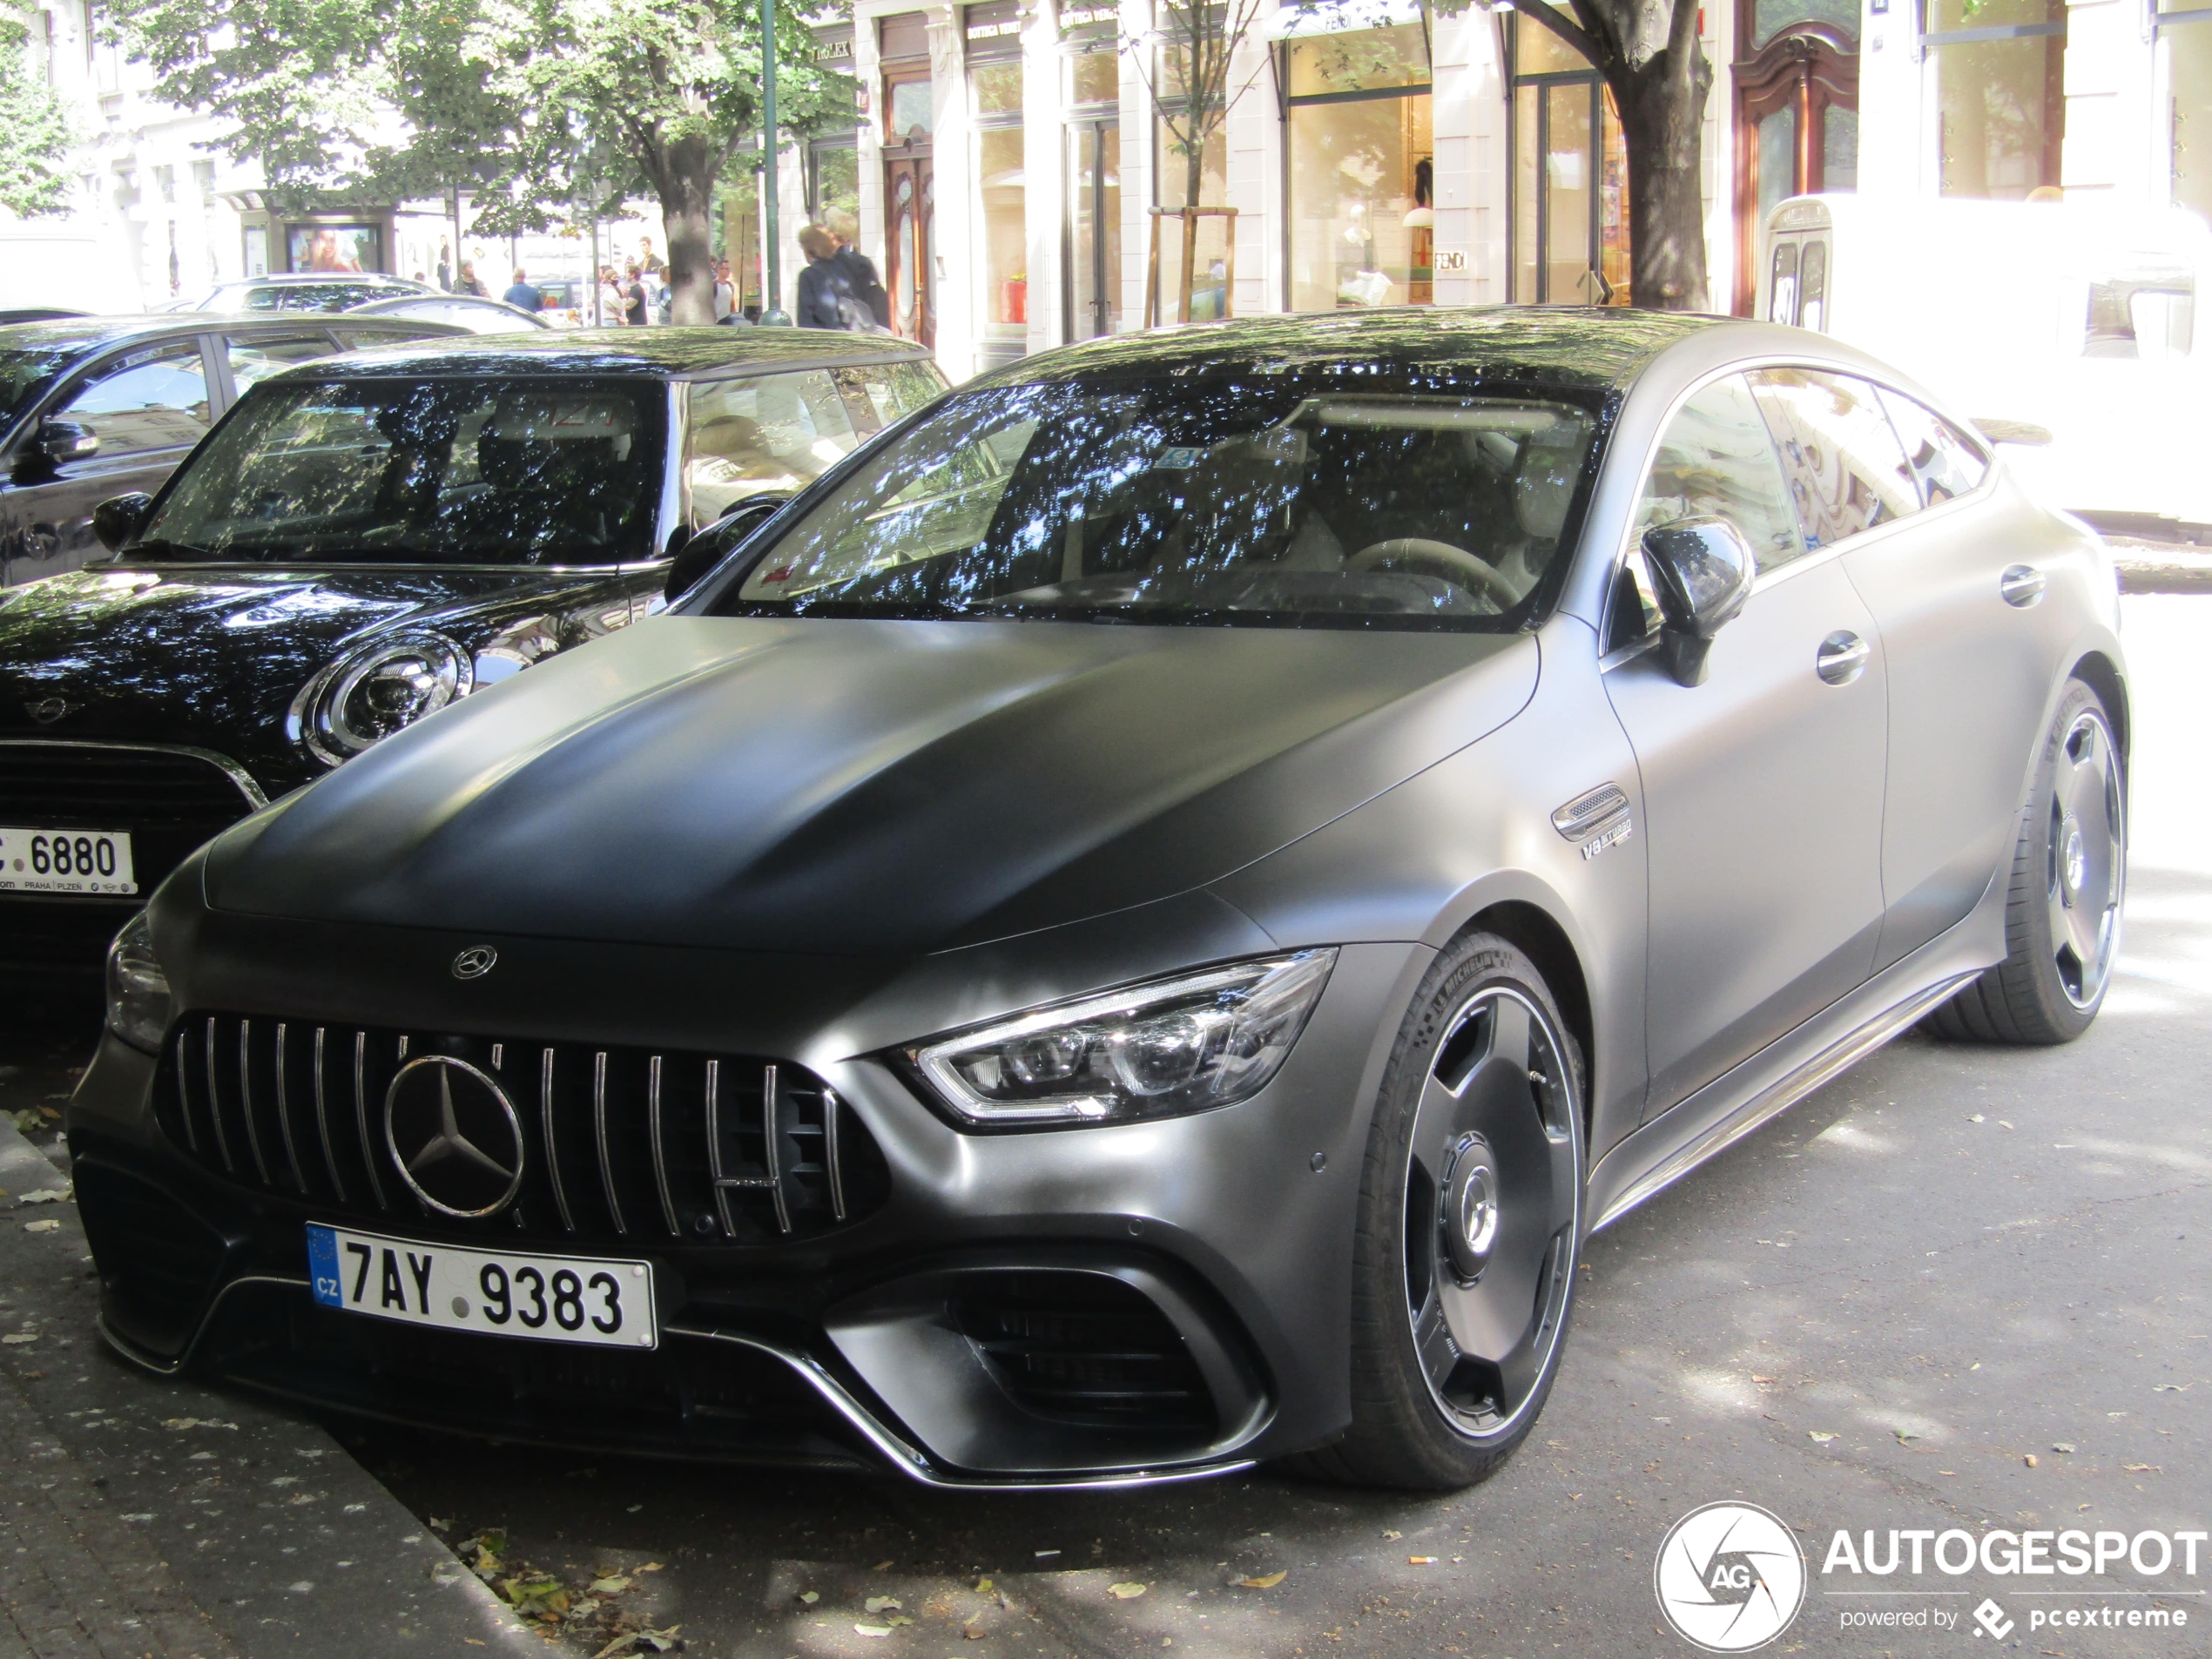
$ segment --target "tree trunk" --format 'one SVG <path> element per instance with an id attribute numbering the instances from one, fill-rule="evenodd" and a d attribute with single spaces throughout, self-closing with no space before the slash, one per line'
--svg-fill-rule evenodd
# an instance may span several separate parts
<path id="1" fill-rule="evenodd" d="M 652 178 L 661 206 L 668 246 L 669 276 L 671 287 L 671 319 L 674 324 L 711 325 L 714 322 L 711 221 L 713 194 L 722 158 L 719 146 L 701 139 L 685 139 L 667 146 L 665 165 Z"/>
<path id="2" fill-rule="evenodd" d="M 1703 117 L 1713 77 L 1693 30 L 1676 29 L 1675 42 L 1636 70 L 1616 61 L 1606 75 L 1621 117 L 1629 167 L 1629 222 L 1631 244 L 1631 300 L 1639 308 L 1703 309 L 1710 307 L 1702 189 Z M 1676 0 L 1683 11 L 1695 17 L 1694 0 Z"/>

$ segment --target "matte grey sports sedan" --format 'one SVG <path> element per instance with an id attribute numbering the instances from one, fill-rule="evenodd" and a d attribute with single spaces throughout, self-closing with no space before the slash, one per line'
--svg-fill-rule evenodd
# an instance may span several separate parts
<path id="1" fill-rule="evenodd" d="M 1687 315 L 1501 310 L 1249 322 L 1105 341 L 1024 361 L 892 425 L 746 535 L 677 607 L 433 715 L 227 832 L 181 867 L 111 954 L 109 1029 L 68 1124 L 112 1345 L 152 1369 L 191 1369 L 318 1405 L 518 1439 L 736 1457 L 881 1460 L 924 1482 L 1001 1486 L 1163 1479 L 1283 1458 L 1339 1480 L 1440 1489 L 1481 1479 L 1527 1436 L 1558 1374 L 1584 1240 L 1916 1020 L 1959 1038 L 2054 1043 L 2095 1017 L 2115 954 L 2124 866 L 2128 705 L 2112 566 L 2094 535 L 2030 503 L 1966 421 L 1884 367 L 1817 334 Z"/>

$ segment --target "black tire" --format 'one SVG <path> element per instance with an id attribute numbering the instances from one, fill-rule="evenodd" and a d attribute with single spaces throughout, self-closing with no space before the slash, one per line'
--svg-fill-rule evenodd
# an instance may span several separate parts
<path id="1" fill-rule="evenodd" d="M 2117 952 L 2126 868 L 2127 831 L 2124 766 L 2107 711 L 2094 689 L 2070 680 L 2039 755 L 2028 807 L 2012 862 L 2006 913 L 2007 956 L 1930 1015 L 1923 1023 L 1934 1035 L 1952 1040 L 2042 1045 L 2068 1042 L 2089 1028 L 2102 1002 Z"/>
<path id="2" fill-rule="evenodd" d="M 1296 1471 L 1342 1483 L 1420 1490 L 1458 1490 L 1492 1474 L 1529 1433 L 1555 1378 L 1571 1311 L 1584 1223 L 1583 1061 L 1549 989 L 1528 957 L 1502 938 L 1478 933 L 1442 951 L 1422 981 L 1392 1053 L 1366 1150 L 1355 1239 L 1351 1345 L 1352 1423 L 1342 1440 L 1291 1461 Z"/>

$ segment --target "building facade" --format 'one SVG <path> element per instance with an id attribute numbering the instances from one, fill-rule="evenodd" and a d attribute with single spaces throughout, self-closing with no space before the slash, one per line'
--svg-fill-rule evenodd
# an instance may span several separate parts
<path id="1" fill-rule="evenodd" d="M 791 237 L 809 219 L 850 214 L 892 293 L 897 332 L 929 341 L 956 378 L 1045 347 L 1178 316 L 1184 206 L 1196 172 L 1201 205 L 1236 210 L 1198 220 L 1193 316 L 1318 311 L 1378 305 L 1630 302 L 1626 146 L 1602 82 L 1554 33 L 1502 1 L 1445 16 L 1413 0 L 1341 0 L 1332 7 L 1284 4 L 1249 33 L 1231 64 L 1235 103 L 1197 167 L 1153 93 L 1161 78 L 1150 0 L 981 0 L 970 4 L 858 0 L 818 33 L 860 84 L 853 126 L 791 148 L 782 171 L 785 305 L 804 261 Z M 1751 310 L 1765 214 L 1785 196 L 1815 190 L 1917 198 L 2101 197 L 2212 215 L 2212 9 L 2170 0 L 1705 0 L 1699 22 L 1716 78 L 1703 126 L 1710 306 Z"/>

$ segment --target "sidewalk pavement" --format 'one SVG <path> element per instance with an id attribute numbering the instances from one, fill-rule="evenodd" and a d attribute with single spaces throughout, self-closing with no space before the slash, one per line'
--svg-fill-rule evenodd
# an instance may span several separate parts
<path id="1" fill-rule="evenodd" d="M 94 1330 L 98 1282 L 72 1203 L 24 1201 L 27 1194 L 65 1189 L 66 1177 L 3 1119 L 0 1123 L 0 1659 L 381 1659 L 381 1656 L 543 1655 L 547 1648 L 317 1425 L 247 1398 L 142 1374 L 106 1351 Z"/>

